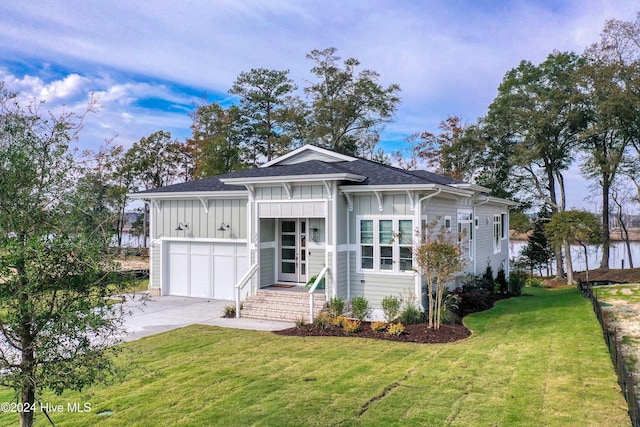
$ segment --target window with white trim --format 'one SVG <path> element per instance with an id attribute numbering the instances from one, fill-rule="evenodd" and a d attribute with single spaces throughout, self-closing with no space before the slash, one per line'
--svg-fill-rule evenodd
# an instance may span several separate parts
<path id="1" fill-rule="evenodd" d="M 508 232 L 507 218 L 508 220 L 506 213 L 501 213 L 501 225 L 502 223 L 501 238 L 506 240 Z"/>
<path id="2" fill-rule="evenodd" d="M 458 246 L 462 254 L 467 254 L 469 259 L 473 259 L 473 231 L 474 227 L 473 212 L 470 210 L 464 210 L 460 209 L 457 213 Z"/>
<path id="3" fill-rule="evenodd" d="M 360 244 L 360 265 L 362 269 L 373 269 L 374 261 L 374 243 L 373 220 L 360 220 L 360 239 L 359 237 Z"/>
<path id="4" fill-rule="evenodd" d="M 504 233 L 502 225 L 502 216 L 498 214 L 493 216 L 493 235 L 494 249 L 494 253 L 498 253 L 501 252 L 501 241 L 503 233 Z"/>
<path id="5" fill-rule="evenodd" d="M 407 272 L 411 271 L 413 264 L 413 220 L 408 218 L 368 217 L 357 217 L 358 225 L 358 266 L 359 270 L 386 272 Z"/>

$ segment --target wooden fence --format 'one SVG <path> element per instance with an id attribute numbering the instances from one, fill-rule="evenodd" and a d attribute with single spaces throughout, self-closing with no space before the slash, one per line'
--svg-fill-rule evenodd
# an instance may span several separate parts
<path id="1" fill-rule="evenodd" d="M 579 287 L 585 297 L 589 298 L 592 304 L 595 313 L 602 327 L 604 339 L 608 346 L 612 362 L 614 365 L 618 378 L 618 382 L 624 395 L 628 405 L 628 412 L 634 427 L 640 427 L 640 408 L 638 402 L 638 397 L 636 393 L 634 379 L 634 374 L 629 372 L 624 362 L 621 348 L 617 339 L 617 331 L 615 327 L 609 325 L 604 315 L 601 305 L 593 291 L 593 287 L 590 283 L 584 282 L 580 282 Z"/>

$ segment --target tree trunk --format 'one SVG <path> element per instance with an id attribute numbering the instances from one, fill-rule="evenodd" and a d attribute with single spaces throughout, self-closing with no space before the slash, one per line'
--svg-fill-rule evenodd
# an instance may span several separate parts
<path id="1" fill-rule="evenodd" d="M 583 248 L 584 253 L 585 257 L 586 274 L 586 278 L 585 281 L 588 282 L 589 282 L 589 274 L 588 255 L 588 249 L 587 245 L 580 243 L 580 244 Z"/>
<path id="2" fill-rule="evenodd" d="M 603 252 L 600 268 L 607 269 L 609 268 L 610 228 L 609 219 L 609 202 L 610 182 L 608 176 L 603 176 L 602 183 L 602 230 Z"/>
<path id="3" fill-rule="evenodd" d="M 576 283 L 574 281 L 573 272 L 572 261 L 570 251 L 570 247 L 569 242 L 565 240 L 563 244 L 565 249 L 565 253 L 567 276 L 567 283 L 571 285 Z"/>
<path id="4" fill-rule="evenodd" d="M 628 256 L 629 268 L 632 269 L 634 268 L 632 255 L 630 242 L 629 233 L 625 223 L 621 209 L 618 209 L 618 220 L 620 224 L 621 230 L 621 237 L 625 243 L 627 255 Z"/>
<path id="5" fill-rule="evenodd" d="M 20 367 L 21 381 L 21 388 L 20 403 L 23 409 L 20 413 L 20 427 L 32 427 L 34 420 L 35 390 L 35 377 L 34 373 L 35 353 L 33 348 L 33 344 L 30 319 L 24 317 L 21 322 L 20 335 L 21 357 Z M 29 296 L 24 290 L 20 295 L 21 303 L 26 306 L 29 302 Z"/>

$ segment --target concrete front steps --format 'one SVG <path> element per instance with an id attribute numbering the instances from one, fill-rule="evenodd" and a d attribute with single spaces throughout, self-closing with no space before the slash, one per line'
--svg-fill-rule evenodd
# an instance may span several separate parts
<path id="1" fill-rule="evenodd" d="M 300 320 L 309 321 L 309 295 L 306 288 L 297 286 L 293 288 L 283 288 L 269 287 L 258 290 L 257 294 L 249 297 L 243 302 L 240 317 L 270 320 L 275 320 L 293 322 Z M 326 301 L 324 290 L 321 290 L 314 293 L 314 313 L 317 314 L 324 308 Z"/>

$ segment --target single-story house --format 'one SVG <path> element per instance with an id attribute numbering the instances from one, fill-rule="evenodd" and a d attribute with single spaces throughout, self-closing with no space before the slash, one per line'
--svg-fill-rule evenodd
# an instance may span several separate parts
<path id="1" fill-rule="evenodd" d="M 323 289 L 313 289 L 325 301 L 335 296 L 349 301 L 353 296 L 364 296 L 378 313 L 382 299 L 387 296 L 415 296 L 419 304 L 423 295 L 422 279 L 414 272 L 413 241 L 427 224 L 434 222 L 456 234 L 467 261 L 466 273 L 481 274 L 490 264 L 495 272 L 502 267 L 508 272 L 509 249 L 508 212 L 514 202 L 491 196 L 489 189 L 422 170 L 410 171 L 338 153 L 311 145 L 306 145 L 255 168 L 136 193 L 132 196 L 150 203 L 150 291 L 157 295 L 174 295 L 235 300 L 238 304 L 275 285 L 282 291 L 297 291 L 307 297 L 305 284 L 320 274 L 324 279 Z M 306 309 L 313 315 L 313 304 Z"/>

